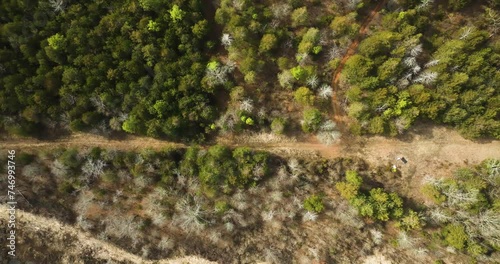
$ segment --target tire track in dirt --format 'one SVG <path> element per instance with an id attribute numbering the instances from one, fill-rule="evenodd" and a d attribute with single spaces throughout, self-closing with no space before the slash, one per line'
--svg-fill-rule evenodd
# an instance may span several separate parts
<path id="1" fill-rule="evenodd" d="M 16 212 L 16 221 L 19 229 L 22 229 L 23 233 L 42 231 L 46 231 L 53 235 L 53 240 L 67 241 L 68 236 L 75 238 L 77 240 L 67 243 L 64 250 L 67 254 L 67 257 L 72 256 L 78 256 L 82 249 L 89 248 L 95 253 L 95 257 L 105 260 L 111 260 L 130 263 L 153 264 L 153 263 L 164 264 L 178 264 L 185 263 L 204 264 L 217 263 L 193 256 L 187 256 L 183 258 L 159 260 L 152 261 L 143 259 L 143 258 L 128 252 L 108 242 L 97 239 L 91 234 L 60 222 L 56 220 L 42 216 L 37 215 L 17 209 Z M 7 213 L 2 213 L 0 216 L 0 222 L 7 222 L 9 217 Z M 7 212 L 7 206 L 2 204 L 0 207 L 1 212 Z"/>
<path id="2" fill-rule="evenodd" d="M 333 75 L 332 86 L 334 91 L 332 98 L 332 102 L 334 113 L 333 118 L 343 135 L 347 130 L 347 118 L 343 112 L 342 108 L 340 104 L 338 96 L 339 92 L 339 83 L 342 71 L 347 61 L 350 57 L 354 55 L 360 42 L 366 33 L 369 25 L 382 8 L 387 2 L 389 0 L 381 0 L 377 5 L 370 13 L 370 14 L 364 21 L 355 39 L 351 43 L 348 48 L 339 65 L 336 69 Z"/>

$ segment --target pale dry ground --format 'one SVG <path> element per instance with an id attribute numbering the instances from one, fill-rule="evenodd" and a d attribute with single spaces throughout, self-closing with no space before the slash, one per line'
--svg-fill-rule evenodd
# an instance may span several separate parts
<path id="1" fill-rule="evenodd" d="M 25 233 L 32 231 L 46 231 L 53 235 L 51 241 L 68 241 L 66 237 L 73 237 L 77 239 L 65 244 L 65 255 L 66 259 L 72 256 L 78 256 L 82 249 L 87 248 L 93 249 L 96 258 L 133 263 L 148 264 L 148 263 L 169 264 L 183 264 L 187 263 L 198 264 L 205 264 L 216 263 L 194 256 L 190 256 L 182 258 L 153 261 L 146 260 L 136 255 L 130 253 L 110 243 L 94 238 L 91 234 L 75 228 L 71 226 L 63 224 L 56 220 L 33 214 L 20 210 L 16 210 L 16 217 L 17 229 Z M 3 212 L 0 216 L 0 222 L 6 223 L 8 220 L 8 214 Z M 0 207 L 0 211 L 7 212 L 7 206 L 2 204 Z M 66 261 L 63 260 L 64 263 L 71 263 Z"/>

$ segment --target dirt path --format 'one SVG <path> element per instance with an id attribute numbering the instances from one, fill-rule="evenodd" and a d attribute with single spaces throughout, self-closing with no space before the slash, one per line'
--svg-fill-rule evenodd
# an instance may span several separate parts
<path id="1" fill-rule="evenodd" d="M 48 232 L 53 235 L 51 244 L 55 240 L 66 245 L 65 250 L 66 257 L 72 257 L 79 256 L 83 248 L 90 248 L 95 253 L 95 257 L 105 260 L 112 261 L 110 260 L 131 263 L 136 263 L 147 264 L 151 263 L 166 264 L 178 264 L 182 263 L 205 264 L 216 263 L 193 256 L 183 258 L 154 261 L 146 260 L 136 255 L 130 253 L 110 243 L 94 238 L 92 234 L 80 230 L 68 225 L 62 224 L 59 221 L 41 216 L 32 214 L 21 210 L 16 210 L 16 221 L 18 225 L 18 230 L 22 230 L 24 234 L 41 231 Z M 6 213 L 0 214 L 0 222 L 7 223 L 9 215 Z M 7 206 L 2 204 L 0 210 L 3 212 L 7 212 Z M 68 237 L 74 237 L 75 241 L 68 240 Z"/>
<path id="2" fill-rule="evenodd" d="M 346 124 L 347 122 L 347 118 L 344 113 L 340 104 L 339 99 L 339 83 L 342 71 L 348 59 L 353 55 L 354 55 L 360 42 L 366 33 L 369 25 L 382 8 L 387 2 L 387 0 L 381 0 L 377 5 L 370 13 L 370 15 L 366 18 L 362 24 L 357 36 L 354 40 L 350 45 L 346 53 L 341 60 L 340 64 L 336 69 L 333 75 L 332 86 L 334 91 L 332 98 L 332 102 L 334 113 L 333 119 L 337 124 L 341 132 L 346 132 L 347 128 Z"/>
<path id="3" fill-rule="evenodd" d="M 403 155 L 411 161 L 417 161 L 426 168 L 425 160 L 439 160 L 452 163 L 479 162 L 487 158 L 500 157 L 500 141 L 494 141 L 483 143 L 467 140 L 461 137 L 456 131 L 443 127 L 422 125 L 418 125 L 407 133 L 405 140 L 377 136 L 365 138 L 352 138 L 348 141 L 339 142 L 329 146 L 324 145 L 312 139 L 300 142 L 293 138 L 277 137 L 270 134 L 259 134 L 228 138 L 220 137 L 215 142 L 234 147 L 245 146 L 280 154 L 297 154 L 307 155 L 316 154 L 325 158 L 332 158 L 344 156 L 359 156 L 379 164 L 388 158 L 392 160 L 399 155 Z M 0 149 L 14 149 L 18 151 L 37 151 L 42 149 L 65 148 L 75 147 L 80 149 L 85 148 L 98 147 L 121 150 L 134 150 L 138 151 L 148 148 L 157 150 L 169 147 L 178 147 L 183 148 L 188 146 L 183 144 L 143 137 L 130 136 L 121 140 L 110 139 L 90 134 L 74 134 L 67 138 L 51 141 L 43 141 L 31 139 L 0 139 Z"/>

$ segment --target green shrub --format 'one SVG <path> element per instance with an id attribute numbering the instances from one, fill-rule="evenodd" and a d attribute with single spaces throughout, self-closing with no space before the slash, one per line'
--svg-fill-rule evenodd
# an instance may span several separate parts
<path id="1" fill-rule="evenodd" d="M 445 240 L 447 244 L 457 249 L 461 250 L 465 248 L 468 237 L 465 231 L 465 227 L 460 224 L 449 224 L 443 229 L 442 233 Z"/>
<path id="2" fill-rule="evenodd" d="M 294 10 L 291 15 L 292 22 L 292 26 L 294 27 L 301 26 L 305 25 L 308 19 L 308 12 L 307 7 L 302 7 Z"/>
<path id="3" fill-rule="evenodd" d="M 412 210 L 408 210 L 410 211 L 400 219 L 399 225 L 402 229 L 407 230 L 417 229 L 418 230 L 422 228 L 422 216 L 418 213 Z"/>
<path id="4" fill-rule="evenodd" d="M 57 186 L 57 188 L 60 193 L 64 193 L 67 194 L 71 193 L 75 190 L 72 184 L 68 181 L 65 181 L 63 182 Z"/>
<path id="5" fill-rule="evenodd" d="M 78 157 L 78 150 L 76 149 L 67 149 L 66 151 L 62 153 L 62 154 L 58 159 L 66 166 L 73 169 L 78 167 L 81 163 Z"/>
<path id="6" fill-rule="evenodd" d="M 309 133 L 316 132 L 318 129 L 323 120 L 321 113 L 318 109 L 312 108 L 313 109 L 308 109 L 303 112 L 303 117 L 302 130 L 307 133 Z"/>
<path id="7" fill-rule="evenodd" d="M 294 94 L 295 101 L 296 101 L 300 104 L 305 106 L 309 106 L 313 104 L 314 102 L 315 97 L 312 91 L 310 91 L 310 89 L 306 87 L 301 87 L 297 89 Z"/>
<path id="8" fill-rule="evenodd" d="M 345 182 L 339 182 L 335 184 L 336 188 L 339 192 L 341 196 L 347 200 L 349 200 L 354 199 L 358 194 L 359 186 L 356 185 L 351 183 Z"/>
<path id="9" fill-rule="evenodd" d="M 284 130 L 285 130 L 286 122 L 283 118 L 279 117 L 274 119 L 273 120 L 271 124 L 271 129 L 273 133 L 278 134 L 283 134 Z"/>
<path id="10" fill-rule="evenodd" d="M 215 212 L 221 215 L 225 213 L 226 211 L 230 209 L 230 208 L 229 204 L 225 201 L 223 201 L 219 200 L 221 201 L 216 201 L 215 204 L 214 208 Z"/>
<path id="11" fill-rule="evenodd" d="M 359 211 L 360 215 L 374 218 L 374 219 L 382 221 L 387 221 L 390 219 L 399 219 L 403 214 L 403 200 L 395 193 L 388 193 L 380 188 L 374 188 L 369 190 L 368 194 L 361 192 L 359 188 L 362 184 L 362 178 L 358 175 L 356 171 L 346 171 L 346 181 L 336 183 L 336 188 L 340 193 L 341 196 L 346 199 Z M 407 221 L 414 220 L 412 219 L 407 219 Z M 411 224 L 415 224 L 412 221 Z"/>
<path id="12" fill-rule="evenodd" d="M 259 47 L 259 52 L 264 53 L 270 51 L 276 47 L 277 43 L 277 39 L 275 35 L 273 34 L 265 34 L 262 38 Z"/>
<path id="13" fill-rule="evenodd" d="M 422 193 L 427 197 L 433 200 L 435 203 L 440 204 L 446 201 L 446 196 L 442 195 L 440 191 L 434 186 L 427 184 L 421 188 Z"/>
<path id="14" fill-rule="evenodd" d="M 359 187 L 362 183 L 363 181 L 361 177 L 356 171 L 352 170 L 348 170 L 347 172 L 346 170 L 346 180 L 347 182 Z"/>
<path id="15" fill-rule="evenodd" d="M 305 209 L 311 212 L 320 213 L 324 210 L 324 205 L 322 199 L 322 197 L 317 195 L 312 195 L 305 199 L 303 204 L 304 208 Z"/>
<path id="16" fill-rule="evenodd" d="M 467 252 L 471 255 L 475 257 L 485 254 L 487 251 L 487 249 L 479 244 L 478 243 L 472 242 L 469 241 L 468 244 L 467 248 Z"/>
<path id="17" fill-rule="evenodd" d="M 23 165 L 27 165 L 34 161 L 36 156 L 32 154 L 24 152 L 22 152 L 18 154 L 16 158 L 17 158 L 19 164 L 25 166 Z"/>
<path id="18" fill-rule="evenodd" d="M 296 80 L 300 80 L 302 81 L 306 79 L 308 74 L 307 75 L 307 71 L 304 68 L 300 66 L 293 67 L 295 68 L 290 69 L 290 71 L 292 75 Z"/>
<path id="19" fill-rule="evenodd" d="M 316 28 L 309 28 L 307 32 L 303 35 L 301 42 L 299 44 L 298 48 L 298 52 L 306 54 L 311 52 L 317 43 L 319 39 L 319 30 Z"/>

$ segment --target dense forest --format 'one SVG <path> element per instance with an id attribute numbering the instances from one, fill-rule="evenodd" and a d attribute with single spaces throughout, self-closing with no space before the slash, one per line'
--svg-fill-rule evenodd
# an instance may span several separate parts
<path id="1" fill-rule="evenodd" d="M 448 21 L 445 11 L 441 5 L 435 12 L 430 1 L 424 1 L 412 8 L 403 11 L 399 10 L 385 14 L 382 20 L 373 33 L 361 42 L 357 54 L 349 59 L 343 72 L 344 81 L 350 85 L 346 95 L 350 102 L 349 115 L 359 121 L 352 127 L 355 132 L 365 132 L 377 134 L 386 133 L 397 135 L 409 128 L 416 119 L 430 119 L 437 122 L 456 126 L 467 138 L 476 138 L 484 136 L 500 138 L 500 124 L 499 120 L 500 98 L 499 90 L 500 76 L 498 69 L 500 65 L 500 48 L 497 35 L 498 26 L 490 17 L 499 15 L 492 9 L 487 7 L 475 17 L 468 17 L 458 13 L 450 13 L 454 16 Z M 449 8 L 455 10 L 479 9 L 472 6 L 473 2 L 461 1 L 461 5 L 450 3 Z"/>
<path id="2" fill-rule="evenodd" d="M 358 32 L 375 3 L 357 0 L 327 1 L 265 1 L 225 0 L 217 1 L 215 9 L 201 0 L 179 0 L 101 1 L 83 2 L 52 0 L 48 1 L 10 1 L 1 4 L 0 56 L 1 60 L 0 77 L 1 123 L 4 130 L 16 135 L 29 136 L 66 131 L 83 131 L 107 135 L 117 131 L 163 138 L 201 142 L 212 133 L 238 133 L 245 130 L 273 132 L 279 134 L 301 130 L 305 133 L 315 133 L 320 141 L 329 145 L 340 136 L 335 123 L 329 122 L 331 116 L 332 76 L 352 43 L 361 40 L 354 55 L 349 57 L 341 71 L 340 99 L 344 110 L 352 120 L 348 123 L 353 134 L 384 134 L 393 136 L 403 133 L 417 120 L 431 120 L 456 127 L 468 138 L 500 137 L 499 112 L 500 107 L 499 82 L 498 1 L 469 1 L 463 0 L 435 1 L 389 0 L 364 35 Z"/>
<path id="3" fill-rule="evenodd" d="M 12 1 L 1 3 L 1 58 L 2 64 L 0 102 L 4 129 L 14 134 L 31 135 L 54 128 L 108 134 L 114 130 L 157 137 L 164 136 L 174 139 L 203 139 L 203 134 L 216 115 L 213 100 L 213 90 L 201 84 L 207 62 L 207 53 L 214 44 L 207 39 L 211 28 L 201 11 L 201 1 L 187 1 L 88 1 L 84 3 L 60 1 Z"/>

